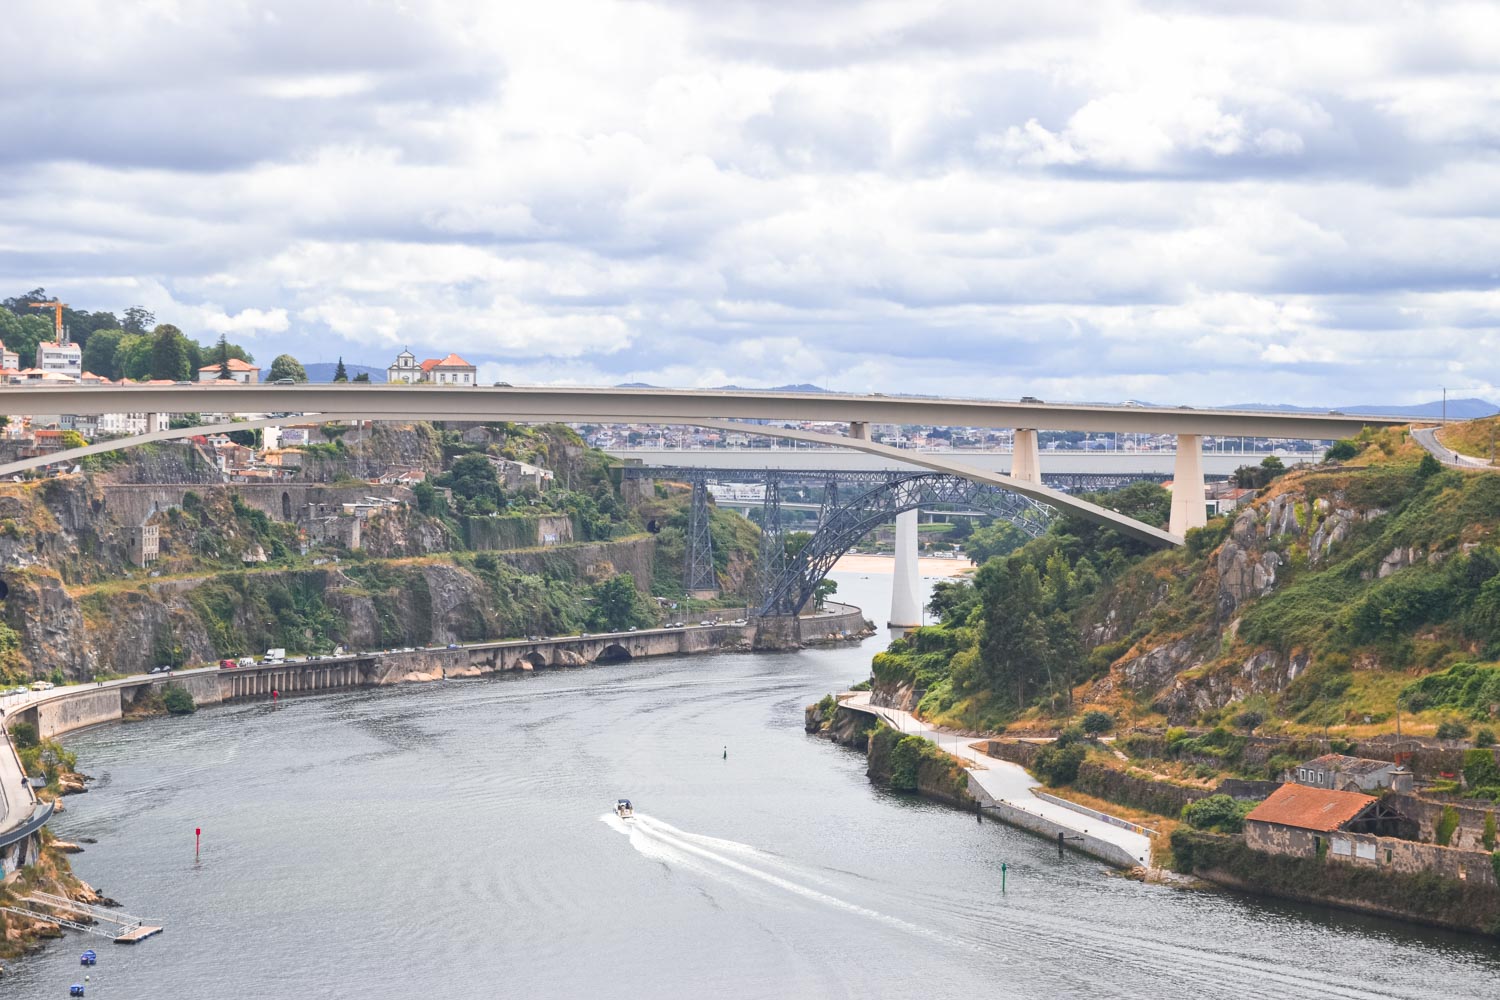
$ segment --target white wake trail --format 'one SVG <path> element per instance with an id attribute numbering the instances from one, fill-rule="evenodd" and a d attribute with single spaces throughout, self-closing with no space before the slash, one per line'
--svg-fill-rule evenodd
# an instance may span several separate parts
<path id="1" fill-rule="evenodd" d="M 745 876 L 805 900 L 866 918 L 923 938 L 949 940 L 931 930 L 821 891 L 789 876 L 828 884 L 828 880 L 798 869 L 775 855 L 743 843 L 686 832 L 637 812 L 633 820 L 625 821 L 610 813 L 600 819 L 618 832 L 626 834 L 634 848 L 645 856 L 671 864 L 678 864 L 723 881 L 732 873 Z M 781 871 L 769 871 L 759 866 L 774 866 Z"/>

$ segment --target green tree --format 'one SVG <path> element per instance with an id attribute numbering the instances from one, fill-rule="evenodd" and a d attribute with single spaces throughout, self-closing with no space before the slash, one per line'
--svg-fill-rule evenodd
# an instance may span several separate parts
<path id="1" fill-rule="evenodd" d="M 456 459 L 448 472 L 437 478 L 436 485 L 451 487 L 461 513 L 482 515 L 498 511 L 504 506 L 504 497 L 494 465 L 485 456 L 470 454 Z"/>
<path id="2" fill-rule="evenodd" d="M 815 609 L 821 610 L 827 598 L 837 591 L 838 587 L 837 582 L 825 577 L 815 588 L 812 597 Z"/>
<path id="3" fill-rule="evenodd" d="M 120 343 L 126 336 L 125 331 L 118 329 L 95 330 L 82 350 L 81 362 L 83 370 L 115 381 L 121 377 L 116 362 L 116 354 Z"/>
<path id="4" fill-rule="evenodd" d="M 1028 536 L 1013 524 L 1003 520 L 998 520 L 993 523 L 973 530 L 965 546 L 965 551 L 970 561 L 976 565 L 982 565 L 993 557 L 1008 555 L 1026 543 Z"/>
<path id="5" fill-rule="evenodd" d="M 1441 472 L 1443 467 L 1431 453 L 1427 452 L 1423 454 L 1417 470 L 1417 479 L 1424 481 Z"/>
<path id="6" fill-rule="evenodd" d="M 269 373 L 269 380 L 274 381 L 290 379 L 296 382 L 307 382 L 308 378 L 304 368 L 297 359 L 289 354 L 281 354 L 272 361 Z"/>
<path id="7" fill-rule="evenodd" d="M 1083 715 L 1080 724 L 1084 732 L 1091 736 L 1096 736 L 1107 732 L 1114 727 L 1114 718 L 1107 712 L 1095 709 L 1087 712 Z"/>
<path id="8" fill-rule="evenodd" d="M 346 368 L 341 356 L 340 355 L 337 362 L 335 371 L 332 382 L 348 382 L 349 378 Z"/>
<path id="9" fill-rule="evenodd" d="M 216 358 L 218 365 L 218 379 L 232 379 L 232 374 L 229 364 L 230 357 L 227 337 L 221 333 L 216 346 Z"/>
<path id="10" fill-rule="evenodd" d="M 633 575 L 629 573 L 620 573 L 592 588 L 591 624 L 600 631 L 616 632 L 652 624 L 654 619 L 636 587 Z"/>
<path id="11" fill-rule="evenodd" d="M 54 335 L 54 329 L 50 318 L 37 315 L 16 315 L 4 310 L 0 315 L 0 339 L 8 349 L 17 353 L 20 368 L 34 367 L 36 360 L 37 346 L 44 341 L 51 340 Z"/>
<path id="12" fill-rule="evenodd" d="M 353 377 L 352 382 L 357 383 L 371 383 L 371 378 L 369 372 L 360 372 Z"/>
<path id="13" fill-rule="evenodd" d="M 155 317 L 153 312 L 140 306 L 132 306 L 126 309 L 120 326 L 127 334 L 146 334 L 155 326 Z"/>
<path id="14" fill-rule="evenodd" d="M 71 449 L 84 447 L 87 443 L 83 437 L 75 430 L 64 430 L 59 439 L 64 449 Z"/>
<path id="15" fill-rule="evenodd" d="M 115 372 L 119 378 L 137 380 L 147 379 L 151 377 L 153 360 L 153 338 L 148 334 L 128 334 L 120 340 L 115 353 Z"/>
<path id="16" fill-rule="evenodd" d="M 187 340 L 178 328 L 169 324 L 161 324 L 152 333 L 151 375 L 153 379 L 180 381 L 189 379 L 192 369 L 192 359 Z"/>

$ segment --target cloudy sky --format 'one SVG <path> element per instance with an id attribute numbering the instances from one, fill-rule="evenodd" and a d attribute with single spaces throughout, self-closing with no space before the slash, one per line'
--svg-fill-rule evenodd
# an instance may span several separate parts
<path id="1" fill-rule="evenodd" d="M 40 285 L 81 309 L 143 304 L 204 341 L 226 331 L 265 361 L 278 352 L 383 365 L 406 344 L 420 355 L 459 351 L 492 379 L 526 382 L 768 385 L 808 381 L 835 389 L 1207 404 L 1259 400 L 1321 405 L 1432 400 L 1442 389 L 1500 383 L 1500 5 L 1380 2 L 867 2 L 832 0 L 493 3 L 486 0 L 20 0 L 7 5 L 9 40 L 0 68 L 0 288 L 9 296 Z"/>

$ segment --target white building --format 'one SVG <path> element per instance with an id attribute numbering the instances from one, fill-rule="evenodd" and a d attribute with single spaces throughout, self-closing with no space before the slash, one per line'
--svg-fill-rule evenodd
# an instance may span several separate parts
<path id="1" fill-rule="evenodd" d="M 477 368 L 452 352 L 443 359 L 428 359 L 418 363 L 410 350 L 404 350 L 387 370 L 387 382 L 408 384 L 425 383 L 451 385 L 477 385 Z"/>
<path id="2" fill-rule="evenodd" d="M 19 358 L 17 353 L 6 348 L 2 341 L 0 343 L 0 368 L 18 371 L 20 367 Z"/>
<path id="3" fill-rule="evenodd" d="M 421 367 L 417 365 L 415 357 L 409 350 L 403 350 L 393 364 L 387 367 L 387 383 L 403 383 L 410 384 L 422 381 L 424 373 Z"/>
<path id="4" fill-rule="evenodd" d="M 78 344 L 43 341 L 37 345 L 36 368 L 44 372 L 56 372 L 76 377 L 82 375 L 81 360 L 81 350 Z"/>

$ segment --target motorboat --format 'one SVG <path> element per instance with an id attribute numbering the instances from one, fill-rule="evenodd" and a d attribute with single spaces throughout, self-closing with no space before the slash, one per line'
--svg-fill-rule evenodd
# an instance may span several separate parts
<path id="1" fill-rule="evenodd" d="M 622 819 L 629 819 L 633 818 L 633 808 L 631 802 L 627 799 L 621 798 L 615 804 L 615 811 L 618 817 Z"/>
<path id="2" fill-rule="evenodd" d="M 82 953 L 80 960 L 81 965 L 91 966 L 96 964 L 97 960 L 97 954 L 92 948 Z"/>

